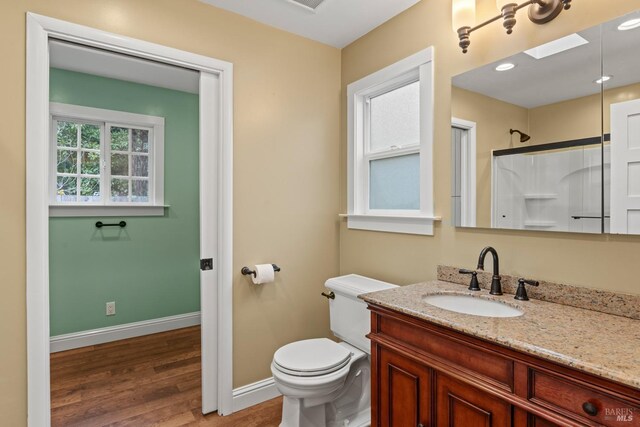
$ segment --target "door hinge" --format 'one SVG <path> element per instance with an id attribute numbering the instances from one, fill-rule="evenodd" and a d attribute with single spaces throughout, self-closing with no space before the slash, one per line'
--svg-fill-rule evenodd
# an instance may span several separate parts
<path id="1" fill-rule="evenodd" d="M 207 258 L 205 259 L 201 259 L 200 262 L 200 269 L 203 271 L 213 270 L 213 259 L 211 258 Z"/>

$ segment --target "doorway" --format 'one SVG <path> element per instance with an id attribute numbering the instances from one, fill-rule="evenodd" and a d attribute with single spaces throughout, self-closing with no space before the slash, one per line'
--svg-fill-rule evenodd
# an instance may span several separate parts
<path id="1" fill-rule="evenodd" d="M 452 118 L 452 198 L 452 222 L 455 227 L 476 227 L 476 123 L 470 121 L 457 118 Z"/>
<path id="2" fill-rule="evenodd" d="M 27 17 L 27 157 L 29 164 L 27 171 L 27 334 L 28 356 L 28 418 L 30 426 L 50 426 L 50 379 L 49 356 L 50 352 L 49 285 L 49 196 L 51 187 L 50 160 L 49 51 L 49 41 L 53 39 L 189 69 L 199 73 L 199 147 L 200 284 L 202 359 L 202 408 L 204 413 L 215 411 L 225 415 L 232 413 L 231 350 L 232 223 L 232 64 L 210 58 L 29 13 Z"/>

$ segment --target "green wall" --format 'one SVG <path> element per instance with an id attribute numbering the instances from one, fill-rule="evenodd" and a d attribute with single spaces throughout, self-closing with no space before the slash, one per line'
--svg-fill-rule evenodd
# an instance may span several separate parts
<path id="1" fill-rule="evenodd" d="M 108 217 L 50 218 L 50 317 L 51 336 L 199 311 L 199 210 L 198 187 L 198 95 L 57 69 L 51 69 L 50 86 L 50 101 L 165 117 L 165 204 L 169 205 L 163 217 Z M 97 230 L 94 224 L 98 220 L 105 221 L 127 220 L 127 227 Z M 107 317 L 105 313 L 105 302 L 116 301 L 116 315 Z"/>

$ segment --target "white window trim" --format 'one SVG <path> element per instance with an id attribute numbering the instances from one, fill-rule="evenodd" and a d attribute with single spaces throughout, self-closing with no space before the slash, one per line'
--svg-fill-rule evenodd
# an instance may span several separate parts
<path id="1" fill-rule="evenodd" d="M 57 201 L 55 197 L 56 175 L 56 149 L 52 148 L 50 152 L 50 183 L 49 194 L 50 198 L 49 217 L 82 216 L 164 216 L 164 179 L 164 118 L 160 117 L 62 103 L 50 102 L 50 122 L 53 127 L 54 118 L 66 118 L 82 121 L 101 123 L 101 145 L 105 144 L 105 138 L 107 127 L 120 125 L 150 129 L 150 138 L 153 142 L 149 151 L 150 163 L 149 185 L 150 201 L 146 203 L 121 203 L 109 202 L 107 198 L 103 203 L 62 203 Z M 101 173 L 101 185 L 102 191 L 108 191 L 109 187 L 106 183 L 104 173 Z M 55 129 L 51 130 L 52 139 L 49 143 L 54 145 Z M 110 164 L 110 159 L 103 159 L 106 163 L 107 168 Z"/>
<path id="2" fill-rule="evenodd" d="M 433 222 L 440 219 L 434 216 L 433 187 L 433 161 L 434 81 L 433 64 L 434 48 L 430 47 L 348 85 L 347 89 L 348 99 L 348 167 L 347 181 L 348 207 L 347 218 L 348 228 L 366 230 L 425 235 L 433 235 Z M 365 162 L 366 99 L 379 92 L 384 92 L 394 85 L 401 86 L 417 80 L 421 81 L 420 90 L 420 210 L 369 210 L 368 205 L 368 180 Z M 408 147 L 397 150 L 397 155 L 419 152 L 416 147 Z M 376 153 L 368 153 L 369 157 Z"/>

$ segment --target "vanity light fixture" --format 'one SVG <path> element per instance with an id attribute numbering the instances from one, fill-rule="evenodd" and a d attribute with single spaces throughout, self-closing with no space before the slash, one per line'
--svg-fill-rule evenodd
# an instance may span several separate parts
<path id="1" fill-rule="evenodd" d="M 598 79 L 594 80 L 594 83 L 598 84 L 602 84 L 605 82 L 609 81 L 614 76 L 608 75 L 604 75 Z"/>
<path id="2" fill-rule="evenodd" d="M 512 63 L 503 63 L 496 66 L 495 70 L 498 71 L 502 72 L 503 71 L 507 71 L 512 69 L 515 68 L 516 65 Z"/>
<path id="3" fill-rule="evenodd" d="M 640 18 L 635 18 L 637 19 L 632 19 L 624 22 L 617 27 L 619 31 L 626 31 L 634 29 L 640 27 Z"/>
<path id="4" fill-rule="evenodd" d="M 475 31 L 489 24 L 502 18 L 507 34 L 511 34 L 516 23 L 516 12 L 525 7 L 529 6 L 529 19 L 536 24 L 544 24 L 553 20 L 564 10 L 568 10 L 571 6 L 571 0 L 528 0 L 521 4 L 517 4 L 514 0 L 495 0 L 500 14 L 475 26 L 475 0 L 453 0 L 452 7 L 453 25 L 458 35 L 459 41 L 459 45 L 463 53 L 467 53 L 470 42 L 470 34 Z"/>

